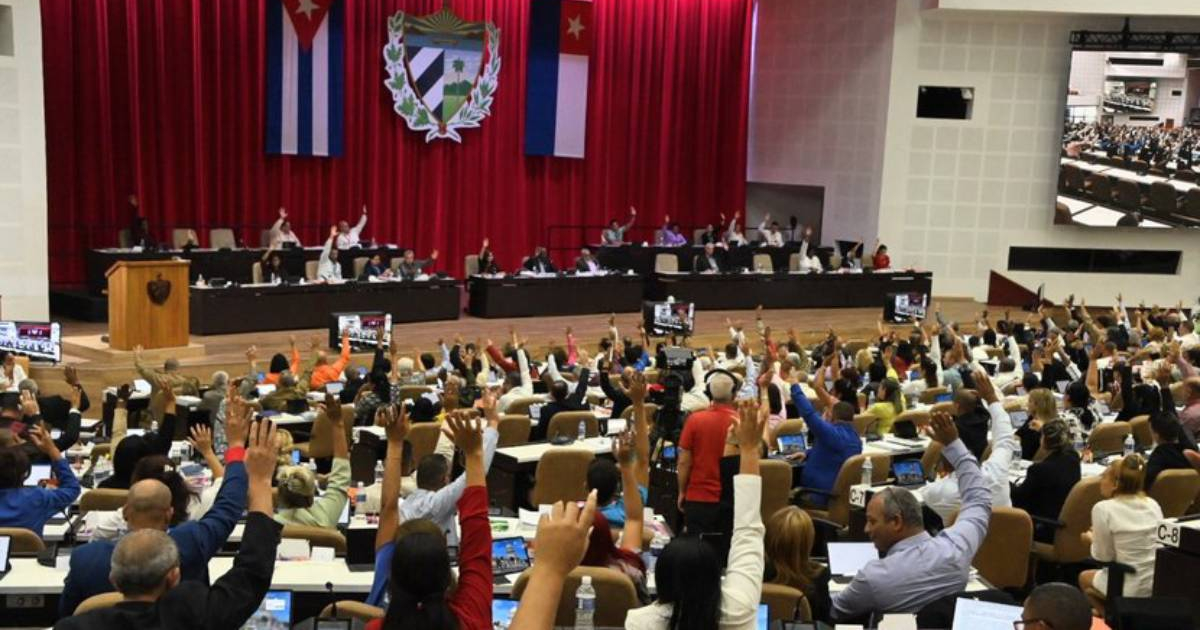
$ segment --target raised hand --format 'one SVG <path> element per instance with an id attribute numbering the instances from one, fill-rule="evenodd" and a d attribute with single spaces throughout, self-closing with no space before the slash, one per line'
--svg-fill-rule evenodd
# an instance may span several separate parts
<path id="1" fill-rule="evenodd" d="M 36 416 L 40 414 L 40 408 L 37 402 L 36 396 L 29 390 L 22 390 L 19 395 L 19 402 L 22 415 L 27 416 Z"/>
<path id="2" fill-rule="evenodd" d="M 947 412 L 937 412 L 932 414 L 931 425 L 932 436 L 933 440 L 945 446 L 947 446 L 955 441 L 959 438 L 958 430 L 952 417 Z"/>
<path id="3" fill-rule="evenodd" d="M 72 364 L 69 364 L 64 367 L 64 379 L 67 384 L 73 387 L 79 387 L 79 381 L 76 367 Z"/>
<path id="4" fill-rule="evenodd" d="M 742 400 L 739 404 L 739 421 L 736 428 L 736 433 L 740 449 L 745 457 L 746 451 L 752 451 L 757 456 L 769 414 L 769 407 L 760 405 L 754 400 Z"/>
<path id="5" fill-rule="evenodd" d="M 647 386 L 644 374 L 640 372 L 634 372 L 630 380 L 630 384 L 627 393 L 633 405 L 641 405 L 645 403 L 647 392 Z"/>
<path id="6" fill-rule="evenodd" d="M 337 226 L 336 225 L 332 227 L 331 226 L 329 238 L 332 239 L 337 236 L 339 231 Z"/>
<path id="7" fill-rule="evenodd" d="M 191 427 L 190 433 L 189 444 L 198 452 L 205 455 L 213 452 L 213 442 L 211 429 L 206 425 L 202 424 L 196 424 Z"/>
<path id="8" fill-rule="evenodd" d="M 287 211 L 283 207 L 279 207 L 279 218 L 282 219 L 287 219 L 288 215 Z"/>
<path id="9" fill-rule="evenodd" d="M 324 413 L 334 427 L 340 427 L 343 417 L 342 406 L 332 393 L 326 392 L 324 401 L 319 405 L 319 409 Z"/>
<path id="10" fill-rule="evenodd" d="M 276 442 L 276 428 L 272 422 L 268 420 L 254 421 L 250 429 L 249 441 L 244 462 L 250 485 L 264 485 L 269 488 L 276 465 L 278 448 Z"/>
<path id="11" fill-rule="evenodd" d="M 61 454 L 49 432 L 42 425 L 34 425 L 30 427 L 28 434 L 30 441 L 44 454 L 52 461 L 59 459 Z"/>
<path id="12" fill-rule="evenodd" d="M 442 429 L 443 433 L 452 440 L 458 449 L 462 451 L 465 456 L 469 457 L 480 454 L 482 450 L 482 428 L 476 419 L 471 418 L 466 411 L 458 411 L 447 416 Z"/>
<path id="13" fill-rule="evenodd" d="M 70 409 L 78 410 L 82 402 L 82 398 L 83 392 L 82 387 L 76 384 L 72 386 L 69 395 Z"/>
<path id="14" fill-rule="evenodd" d="M 634 446 L 634 436 L 633 432 L 627 430 L 612 438 L 612 449 L 614 457 L 621 467 L 631 466 L 635 462 L 636 456 L 636 450 Z"/>
<path id="15" fill-rule="evenodd" d="M 236 389 L 231 386 L 226 399 L 226 415 L 225 424 L 226 438 L 230 448 L 244 445 L 249 428 L 251 409 L 245 401 L 238 394 Z"/>
<path id="16" fill-rule="evenodd" d="M 989 376 L 984 370 L 977 369 L 973 372 L 976 385 L 976 390 L 981 398 L 989 404 L 997 402 L 999 400 L 993 384 Z"/>

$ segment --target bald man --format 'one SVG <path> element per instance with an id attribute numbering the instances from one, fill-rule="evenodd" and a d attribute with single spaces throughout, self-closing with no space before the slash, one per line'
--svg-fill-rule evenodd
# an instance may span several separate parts
<path id="1" fill-rule="evenodd" d="M 282 527 L 272 519 L 271 477 L 275 466 L 275 429 L 268 421 L 255 426 L 245 457 L 245 465 L 239 462 L 236 466 L 249 476 L 249 512 L 243 541 L 233 567 L 210 588 L 206 581 L 185 580 L 186 560 L 178 538 L 157 526 L 164 514 L 169 514 L 170 492 L 158 481 L 141 482 L 132 487 L 124 511 L 132 527 L 135 521 L 145 526 L 125 535 L 111 552 L 109 579 L 124 598 L 117 605 L 61 620 L 55 629 L 122 630 L 238 628 L 254 613 L 270 585 L 276 551 Z"/>
<path id="2" fill-rule="evenodd" d="M 224 544 L 240 517 L 246 503 L 247 479 L 244 463 L 245 456 L 246 418 L 236 418 L 231 415 L 226 420 L 226 433 L 229 445 L 225 458 L 225 478 L 211 509 L 198 521 L 188 521 L 168 530 L 173 514 L 170 490 L 158 480 L 149 479 L 136 482 L 130 488 L 123 513 L 130 532 L 147 529 L 167 532 L 179 549 L 181 578 L 186 581 L 193 580 L 208 584 L 207 563 Z M 78 604 L 91 596 L 114 590 L 109 578 L 117 540 L 95 540 L 75 549 L 71 556 L 69 573 L 66 578 L 59 608 L 60 616 L 70 615 Z"/>
<path id="3" fill-rule="evenodd" d="M 1059 582 L 1042 584 L 1034 589 L 1025 601 L 1021 617 L 1026 630 L 1089 630 L 1093 623 L 1091 606 L 1084 593 L 1074 586 Z"/>
<path id="4" fill-rule="evenodd" d="M 739 385 L 731 374 L 723 370 L 714 370 L 703 380 L 712 401 L 708 408 L 691 413 L 684 424 L 679 444 L 677 469 L 679 493 L 678 506 L 685 516 L 685 531 L 690 535 L 694 534 L 727 532 L 732 530 L 732 513 L 725 514 L 720 506 L 721 490 L 720 461 L 725 451 L 727 431 L 738 414 L 732 402 Z"/>

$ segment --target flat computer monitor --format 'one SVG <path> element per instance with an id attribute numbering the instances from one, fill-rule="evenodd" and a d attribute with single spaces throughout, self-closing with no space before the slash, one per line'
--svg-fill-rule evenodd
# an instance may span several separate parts
<path id="1" fill-rule="evenodd" d="M 694 330 L 694 324 L 695 308 L 693 303 L 673 302 L 644 302 L 643 309 L 644 326 L 651 336 L 665 336 L 673 334 L 691 335 Z"/>
<path id="2" fill-rule="evenodd" d="M 924 293 L 897 293 L 885 295 L 884 318 L 887 322 L 897 323 L 908 323 L 926 318 L 929 301 L 929 295 Z"/>
<path id="3" fill-rule="evenodd" d="M 290 628 L 292 621 L 292 591 L 268 591 L 257 609 L 243 625 L 241 630 L 274 630 L 278 628 Z"/>
<path id="4" fill-rule="evenodd" d="M 340 348 L 340 339 L 343 332 L 347 332 L 349 341 L 352 349 L 370 351 L 376 349 L 378 336 L 383 335 L 384 345 L 391 345 L 392 319 L 391 313 L 375 312 L 362 312 L 358 313 L 343 312 L 331 314 L 331 319 L 329 331 L 329 344 L 331 348 Z"/>
<path id="5" fill-rule="evenodd" d="M 917 459 L 911 459 L 909 460 L 894 460 L 892 464 L 892 472 L 898 486 L 907 487 L 924 485 L 925 481 L 925 477 L 921 461 Z"/>
<path id="6" fill-rule="evenodd" d="M 873 543 L 834 543 L 827 544 L 831 574 L 839 576 L 853 576 L 870 561 L 878 559 L 878 552 Z"/>
<path id="7" fill-rule="evenodd" d="M 780 435 L 777 439 L 779 452 L 786 456 L 807 451 L 806 437 L 802 434 L 789 434 L 787 435 Z"/>
<path id="8" fill-rule="evenodd" d="M 959 598 L 956 603 L 955 612 L 952 624 L 952 630 L 1011 630 L 1013 626 L 1013 621 L 1021 621 L 1022 607 L 963 598 Z"/>
<path id="9" fill-rule="evenodd" d="M 521 537 L 494 539 L 492 552 L 493 570 L 494 576 L 513 574 L 522 572 L 530 566 L 530 560 L 525 539 Z"/>
<path id="10" fill-rule="evenodd" d="M 61 325 L 57 322 L 36 322 L 0 321 L 0 349 L 39 360 L 48 360 L 57 363 L 61 361 L 62 354 L 61 343 Z"/>

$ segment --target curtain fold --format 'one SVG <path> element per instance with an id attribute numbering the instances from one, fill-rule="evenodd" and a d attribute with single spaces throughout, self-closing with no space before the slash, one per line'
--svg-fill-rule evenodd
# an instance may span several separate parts
<path id="1" fill-rule="evenodd" d="M 624 219 L 631 204 L 640 210 L 636 240 L 648 239 L 666 214 L 686 227 L 705 224 L 744 207 L 749 70 L 753 0 L 596 0 L 585 161 L 523 155 L 528 0 L 455 0 L 449 4 L 464 20 L 493 20 L 501 30 L 501 76 L 491 115 L 478 130 L 465 130 L 461 146 L 446 140 L 428 144 L 393 112 L 382 59 L 388 17 L 399 9 L 419 16 L 440 9 L 441 0 L 345 0 L 345 154 L 337 159 L 267 156 L 264 150 L 265 0 L 42 0 L 51 283 L 58 285 L 83 284 L 85 250 L 115 245 L 118 231 L 131 223 L 126 196 L 137 193 L 155 236 L 165 241 L 171 228 L 195 227 L 206 245 L 208 228 L 233 227 L 244 244 L 255 247 L 283 205 L 305 245 L 320 245 L 334 221 L 355 218 L 364 203 L 371 213 L 364 237 L 414 247 L 420 256 L 439 248 L 439 269 L 461 274 L 464 255 L 475 253 L 488 236 L 501 264 L 511 270 L 536 244 L 550 245 L 561 263 L 572 259 L 578 246 L 599 240 L 598 228 L 567 228 Z"/>

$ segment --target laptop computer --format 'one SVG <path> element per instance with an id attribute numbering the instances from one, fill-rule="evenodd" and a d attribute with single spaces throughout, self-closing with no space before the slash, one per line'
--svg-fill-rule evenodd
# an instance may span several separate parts
<path id="1" fill-rule="evenodd" d="M 902 487 L 912 487 L 923 486 L 925 483 L 925 476 L 922 464 L 919 459 L 909 459 L 907 460 L 893 460 L 892 465 L 892 475 L 895 480 L 895 485 Z"/>
<path id="2" fill-rule="evenodd" d="M 286 628 L 291 627 L 292 619 L 292 591 L 276 591 L 272 590 L 267 592 L 258 608 L 247 620 L 242 626 L 242 630 L 267 630 L 281 627 Z"/>
<path id="3" fill-rule="evenodd" d="M 866 542 L 838 543 L 831 542 L 826 545 L 828 549 L 830 572 L 834 581 L 843 584 L 848 584 L 858 572 L 870 561 L 878 559 L 878 552 L 873 543 Z"/>
<path id="4" fill-rule="evenodd" d="M 1028 420 L 1028 412 L 1021 410 L 1019 411 L 1013 411 L 1009 413 L 1011 424 L 1014 429 L 1018 429 L 1024 426 Z"/>
<path id="5" fill-rule="evenodd" d="M 348 570 L 352 572 L 373 572 L 375 568 L 375 547 L 377 528 L 347 528 L 343 530 L 347 543 L 345 560 Z"/>
<path id="6" fill-rule="evenodd" d="M 51 466 L 48 464 L 35 464 L 30 466 L 30 471 L 29 476 L 25 479 L 24 486 L 29 487 L 37 487 L 44 481 L 49 480 L 51 476 Z"/>
<path id="7" fill-rule="evenodd" d="M 492 608 L 492 617 L 494 630 L 509 630 L 518 607 L 519 601 L 508 599 L 493 599 Z"/>
<path id="8" fill-rule="evenodd" d="M 807 451 L 806 437 L 802 434 L 779 435 L 777 441 L 780 454 L 786 456 Z"/>
<path id="9" fill-rule="evenodd" d="M 10 570 L 9 558 L 11 545 L 11 536 L 0 536 L 0 579 L 2 579 Z"/>
<path id="10" fill-rule="evenodd" d="M 531 566 L 525 539 L 521 537 L 512 537 L 493 540 L 492 560 L 494 584 L 506 584 L 511 582 L 510 577 L 520 573 Z"/>
<path id="11" fill-rule="evenodd" d="M 953 394 L 948 392 L 946 393 L 940 394 L 935 397 L 935 403 L 948 402 L 953 402 Z"/>
<path id="12" fill-rule="evenodd" d="M 757 630 L 768 630 L 769 624 L 769 608 L 767 604 L 760 604 L 757 611 Z"/>
<path id="13" fill-rule="evenodd" d="M 1011 630 L 1014 621 L 1021 621 L 1022 607 L 964 598 L 959 598 L 956 602 L 955 611 L 952 623 L 952 630 Z"/>

